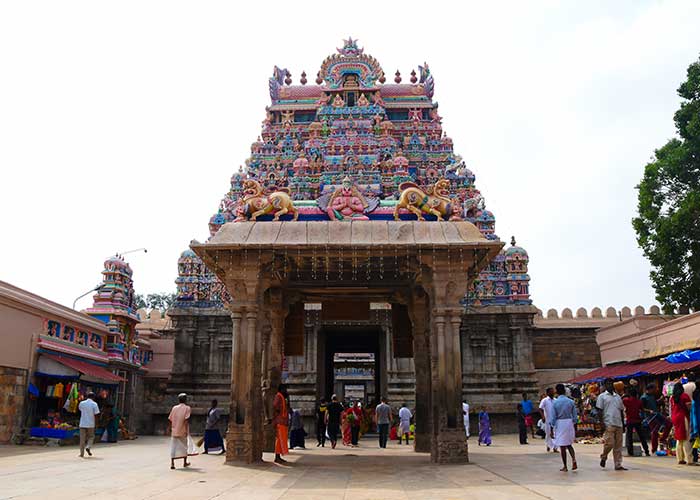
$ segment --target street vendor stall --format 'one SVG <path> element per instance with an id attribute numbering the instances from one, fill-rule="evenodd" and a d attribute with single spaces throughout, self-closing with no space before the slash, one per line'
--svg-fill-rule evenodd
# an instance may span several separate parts
<path id="1" fill-rule="evenodd" d="M 63 440 L 71 439 L 77 436 L 80 417 L 78 405 L 91 391 L 97 395 L 97 402 L 102 408 L 105 403 L 114 399 L 119 378 L 102 367 L 73 358 L 44 353 L 39 356 L 34 381 L 29 388 L 31 405 L 30 422 L 30 436 Z"/>

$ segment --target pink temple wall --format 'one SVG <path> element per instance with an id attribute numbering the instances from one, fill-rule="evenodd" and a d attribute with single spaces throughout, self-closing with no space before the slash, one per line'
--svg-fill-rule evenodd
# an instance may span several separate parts
<path id="1" fill-rule="evenodd" d="M 2 349 L 0 349 L 0 366 L 25 369 L 30 369 L 32 354 L 32 344 L 31 339 L 33 334 L 37 337 L 42 332 L 43 324 L 43 317 L 0 303 L 0 339 L 2 343 Z"/>
<path id="2" fill-rule="evenodd" d="M 656 315 L 647 315 L 640 317 L 635 317 L 618 324 L 603 328 L 598 331 L 597 339 L 601 353 L 601 360 L 603 365 L 619 361 L 628 361 L 659 356 L 687 349 L 692 349 L 700 347 L 700 311 L 692 314 L 676 318 L 672 316 Z"/>

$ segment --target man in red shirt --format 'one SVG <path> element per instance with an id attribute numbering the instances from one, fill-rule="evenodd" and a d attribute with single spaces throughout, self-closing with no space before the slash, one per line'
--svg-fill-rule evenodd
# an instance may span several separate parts
<path id="1" fill-rule="evenodd" d="M 649 450 L 642 426 L 642 418 L 644 405 L 642 401 L 638 396 L 637 388 L 633 387 L 629 390 L 629 395 L 622 399 L 625 407 L 626 421 L 626 444 L 628 456 L 633 456 L 633 431 L 636 431 L 640 442 L 646 456 L 650 456 Z"/>

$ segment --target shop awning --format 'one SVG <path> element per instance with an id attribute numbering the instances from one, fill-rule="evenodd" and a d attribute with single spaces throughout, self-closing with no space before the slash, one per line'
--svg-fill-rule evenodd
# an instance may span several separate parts
<path id="1" fill-rule="evenodd" d="M 89 377 L 111 383 L 116 383 L 124 381 L 124 379 L 101 367 L 87 362 L 72 358 L 48 354 L 41 354 L 44 356 L 65 366 L 77 371 Z"/>
<path id="2" fill-rule="evenodd" d="M 584 383 L 597 381 L 601 381 L 607 378 L 614 378 L 612 379 L 639 377 L 647 375 L 661 375 L 669 373 L 686 371 L 700 367 L 700 361 L 692 361 L 681 363 L 671 363 L 664 359 L 651 361 L 632 363 L 626 363 L 598 368 L 586 374 L 576 377 L 569 382 L 572 383 Z"/>

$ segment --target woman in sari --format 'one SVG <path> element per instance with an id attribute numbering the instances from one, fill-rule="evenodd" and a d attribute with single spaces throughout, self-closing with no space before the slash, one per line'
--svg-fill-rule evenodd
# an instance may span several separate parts
<path id="1" fill-rule="evenodd" d="M 106 431 L 108 436 L 107 438 L 108 442 L 112 443 L 116 443 L 118 439 L 120 416 L 117 410 L 113 405 L 108 403 L 106 406 L 110 409 L 110 413 L 105 426 L 105 433 Z"/>
<path id="2" fill-rule="evenodd" d="M 683 386 L 679 381 L 674 385 L 672 396 L 670 399 L 671 409 L 671 419 L 673 423 L 673 430 L 674 436 L 677 442 L 676 452 L 677 462 L 680 465 L 696 465 L 691 460 L 691 447 L 689 439 L 689 427 L 688 425 L 690 417 L 691 399 L 684 391 Z"/>
<path id="3" fill-rule="evenodd" d="M 342 413 L 341 422 L 342 443 L 346 446 L 351 446 L 352 430 L 352 421 L 355 417 L 352 407 L 349 407 Z"/>
<path id="4" fill-rule="evenodd" d="M 479 414 L 479 432 L 478 445 L 484 444 L 489 447 L 491 443 L 491 432 L 489 415 L 486 410 L 483 406 Z"/>
<path id="5" fill-rule="evenodd" d="M 225 453 L 223 440 L 220 432 L 218 428 L 221 418 L 221 411 L 218 407 L 218 402 L 215 398 L 211 404 L 211 406 L 207 413 L 204 438 L 204 453 L 217 452 L 221 454 Z"/>

